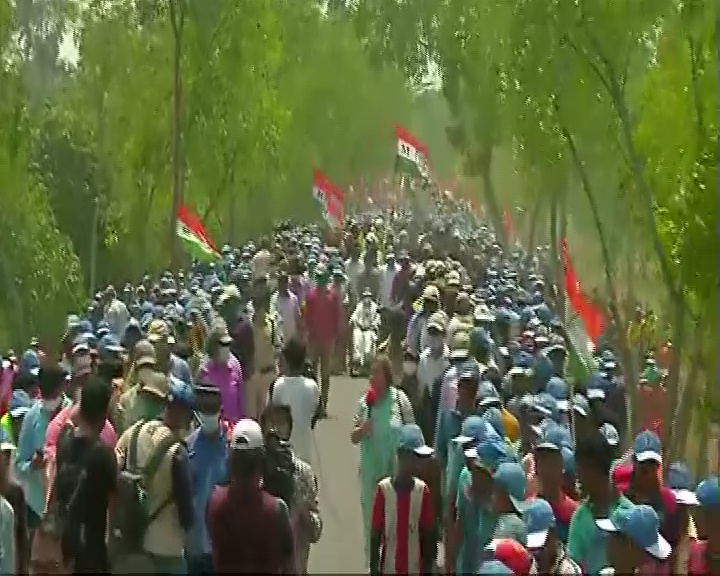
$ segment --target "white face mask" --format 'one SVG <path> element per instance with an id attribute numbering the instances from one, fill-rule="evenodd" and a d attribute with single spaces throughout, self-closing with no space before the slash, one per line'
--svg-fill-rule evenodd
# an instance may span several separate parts
<path id="1" fill-rule="evenodd" d="M 219 346 L 217 354 L 217 358 L 218 362 L 222 363 L 226 363 L 229 359 L 230 355 L 230 348 L 227 346 Z"/>
<path id="2" fill-rule="evenodd" d="M 42 399 L 44 409 L 49 412 L 53 412 L 59 407 L 62 400 L 61 396 L 53 399 Z"/>
<path id="3" fill-rule="evenodd" d="M 413 375 L 416 373 L 417 367 L 416 363 L 413 361 L 403 361 L 402 370 L 403 368 L 403 374 L 408 376 Z"/>
<path id="4" fill-rule="evenodd" d="M 198 413 L 197 415 L 200 422 L 201 429 L 205 432 L 211 433 L 217 431 L 219 428 L 219 420 L 220 412 L 213 414 Z"/>

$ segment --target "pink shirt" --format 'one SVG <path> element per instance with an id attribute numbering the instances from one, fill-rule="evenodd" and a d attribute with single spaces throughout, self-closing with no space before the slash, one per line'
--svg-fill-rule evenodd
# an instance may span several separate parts
<path id="1" fill-rule="evenodd" d="M 57 441 L 61 430 L 77 413 L 79 408 L 75 403 L 62 409 L 53 419 L 48 425 L 46 433 L 44 451 L 46 456 L 54 459 L 56 450 Z M 105 423 L 100 435 L 101 440 L 109 446 L 114 449 L 117 439 L 116 433 L 112 424 L 106 419 Z"/>

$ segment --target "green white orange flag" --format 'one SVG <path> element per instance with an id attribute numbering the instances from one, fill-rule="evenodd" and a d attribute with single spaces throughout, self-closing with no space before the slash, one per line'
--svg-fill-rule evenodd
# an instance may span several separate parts
<path id="1" fill-rule="evenodd" d="M 568 367 L 571 374 L 581 381 L 587 380 L 595 369 L 595 362 L 593 356 L 597 341 L 602 332 L 604 324 L 604 317 L 602 313 L 582 292 L 568 253 L 567 243 L 564 238 L 561 249 L 561 256 L 564 273 L 565 305 L 565 329 L 569 342 Z"/>
<path id="2" fill-rule="evenodd" d="M 323 217 L 331 226 L 336 227 L 341 224 L 344 216 L 344 191 L 332 183 L 320 170 L 314 168 L 313 175 L 313 187 L 312 191 L 314 199 L 318 202 L 322 210 Z"/>
<path id="3" fill-rule="evenodd" d="M 210 261 L 218 259 L 221 255 L 205 230 L 198 216 L 191 210 L 185 206 L 181 205 L 178 210 L 177 217 L 177 225 L 176 232 L 178 236 L 182 241 L 187 251 L 194 257 L 204 261 Z"/>
<path id="4" fill-rule="evenodd" d="M 427 179 L 429 176 L 429 165 L 428 150 L 425 144 L 421 142 L 401 126 L 396 125 L 395 130 L 397 139 L 396 168 L 397 172 L 412 179 L 417 178 Z"/>

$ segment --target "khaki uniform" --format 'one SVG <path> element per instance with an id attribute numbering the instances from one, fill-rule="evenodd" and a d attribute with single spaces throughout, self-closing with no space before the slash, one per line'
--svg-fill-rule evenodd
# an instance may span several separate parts
<path id="1" fill-rule="evenodd" d="M 272 329 L 269 323 L 262 324 L 254 323 L 255 353 L 253 365 L 255 369 L 253 374 L 245 383 L 245 405 L 249 416 L 258 420 L 266 406 L 270 386 L 277 376 L 276 361 L 276 348 L 272 340 Z"/>
<path id="2" fill-rule="evenodd" d="M 179 523 L 177 507 L 174 502 L 169 502 L 148 529 L 143 546 L 146 552 L 165 557 L 182 557 L 184 552 L 184 532 Z M 163 421 L 154 420 L 149 422 L 138 422 L 125 431 L 119 439 L 116 448 L 116 455 L 119 468 L 124 468 L 132 432 L 136 426 L 143 426 L 139 433 L 137 447 L 137 463 L 140 470 L 144 468 L 158 445 L 174 434 Z M 148 504 L 150 510 L 156 510 L 172 496 L 172 478 L 171 471 L 173 458 L 180 446 L 179 441 L 166 454 L 148 487 Z"/>

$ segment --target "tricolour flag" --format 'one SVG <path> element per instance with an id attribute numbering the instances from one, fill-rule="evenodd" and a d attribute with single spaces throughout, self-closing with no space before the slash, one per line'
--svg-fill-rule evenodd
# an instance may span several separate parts
<path id="1" fill-rule="evenodd" d="M 344 211 L 344 192 L 330 181 L 320 170 L 314 168 L 313 175 L 313 196 L 319 203 L 321 207 L 324 219 L 332 226 L 337 227 L 342 223 Z"/>
<path id="2" fill-rule="evenodd" d="M 178 208 L 176 233 L 183 242 L 188 252 L 193 256 L 204 261 L 211 261 L 219 258 L 220 254 L 204 228 L 199 218 L 193 211 L 182 205 Z"/>
<path id="3" fill-rule="evenodd" d="M 576 379 L 587 382 L 595 368 L 595 361 L 593 357 L 597 341 L 603 330 L 604 318 L 602 313 L 581 291 L 579 282 L 571 263 L 567 247 L 567 242 L 563 238 L 561 254 L 564 276 L 565 300 L 565 329 L 569 342 L 570 348 L 568 358 L 570 372 Z"/>
<path id="4" fill-rule="evenodd" d="M 397 124 L 395 128 L 397 140 L 396 171 L 412 179 L 418 177 L 425 179 L 429 178 L 429 160 L 427 147 L 421 142 L 414 137 L 406 130 Z"/>

